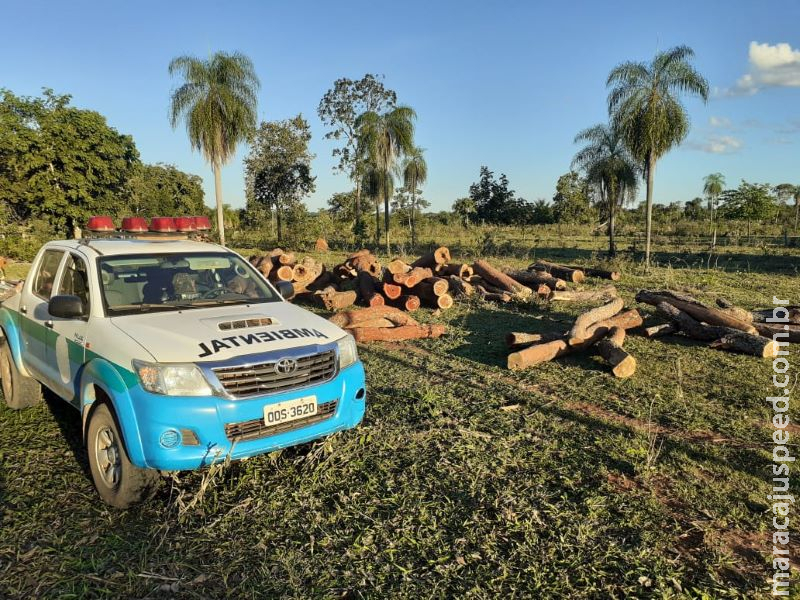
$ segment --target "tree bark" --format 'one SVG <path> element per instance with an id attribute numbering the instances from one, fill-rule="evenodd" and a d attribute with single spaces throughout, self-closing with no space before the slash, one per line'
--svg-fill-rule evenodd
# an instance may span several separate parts
<path id="1" fill-rule="evenodd" d="M 548 286 L 552 290 L 567 290 L 567 283 L 562 279 L 557 278 L 546 272 L 542 271 L 526 271 L 505 269 L 503 272 L 519 283 L 531 287 L 543 284 Z"/>
<path id="2" fill-rule="evenodd" d="M 469 283 L 459 277 L 451 274 L 448 278 L 450 288 L 456 296 L 462 297 L 471 296 L 474 292 L 474 287 Z"/>
<path id="3" fill-rule="evenodd" d="M 625 337 L 625 330 L 618 327 L 613 327 L 609 332 L 607 337 L 598 341 L 597 346 L 598 351 L 603 358 L 612 366 L 612 372 L 616 378 L 626 378 L 632 376 L 635 372 L 637 364 L 636 359 L 622 348 Z"/>
<path id="4" fill-rule="evenodd" d="M 415 295 L 402 295 L 397 298 L 389 301 L 391 305 L 410 312 L 414 311 L 420 308 L 421 303 L 419 297 Z"/>
<path id="5" fill-rule="evenodd" d="M 505 340 L 507 345 L 510 349 L 522 349 L 538 343 L 547 342 L 563 339 L 564 334 L 560 332 L 528 333 L 523 332 L 510 332 L 506 334 Z"/>
<path id="6" fill-rule="evenodd" d="M 652 339 L 660 337 L 678 332 L 678 328 L 671 323 L 666 323 L 644 328 L 643 333 L 644 337 Z"/>
<path id="7" fill-rule="evenodd" d="M 424 267 L 433 269 L 438 265 L 444 265 L 449 263 L 451 259 L 449 249 L 443 246 L 440 246 L 433 251 L 422 256 L 412 263 L 410 267 Z"/>
<path id="8" fill-rule="evenodd" d="M 212 165 L 212 170 L 214 175 L 215 187 L 215 196 L 217 219 L 217 224 L 220 244 L 222 247 L 226 245 L 223 208 L 223 200 L 221 178 L 221 168 L 218 162 L 214 162 Z"/>
<path id="9" fill-rule="evenodd" d="M 647 270 L 650 267 L 651 251 L 652 216 L 653 194 L 653 189 L 654 171 L 656 161 L 652 151 L 647 153 L 646 176 L 646 234 L 645 257 L 645 266 Z"/>
<path id="10" fill-rule="evenodd" d="M 552 301 L 562 301 L 585 302 L 604 300 L 606 301 L 619 295 L 616 289 L 613 285 L 593 290 L 579 291 L 552 291 L 547 298 Z"/>
<path id="11" fill-rule="evenodd" d="M 445 326 L 440 324 L 434 324 L 430 325 L 414 325 L 400 326 L 389 328 L 361 328 L 352 330 L 352 333 L 357 342 L 386 341 L 397 341 L 424 338 L 435 338 L 439 337 L 445 333 Z"/>
<path id="12" fill-rule="evenodd" d="M 709 345 L 711 348 L 728 350 L 749 355 L 765 358 L 771 358 L 777 355 L 778 346 L 772 339 L 748 334 L 740 331 L 732 332 L 713 342 Z"/>
<path id="13" fill-rule="evenodd" d="M 545 272 L 555 277 L 576 283 L 582 283 L 585 279 L 585 273 L 580 269 L 573 268 L 553 263 L 547 261 L 539 260 L 528 268 L 541 272 Z"/>
<path id="14" fill-rule="evenodd" d="M 465 278 L 470 277 L 474 274 L 473 270 L 471 266 L 467 264 L 454 263 L 443 266 L 441 272 L 445 275 L 453 275 L 461 278 Z"/>
<path id="15" fill-rule="evenodd" d="M 390 256 L 389 227 L 390 227 L 389 199 L 388 191 L 384 188 L 384 220 L 386 249 L 386 253 L 387 257 Z"/>
<path id="16" fill-rule="evenodd" d="M 395 326 L 412 325 L 418 325 L 418 322 L 409 315 L 401 310 L 391 306 L 378 306 L 367 308 L 345 311 L 332 316 L 329 320 L 333 324 L 343 328 L 348 328 L 362 322 L 382 318 L 389 319 Z"/>
<path id="17" fill-rule="evenodd" d="M 488 282 L 521 298 L 525 299 L 530 297 L 533 294 L 531 289 L 519 283 L 504 273 L 491 266 L 486 260 L 477 260 L 472 267 L 474 271 Z"/>
<path id="18" fill-rule="evenodd" d="M 568 335 L 568 341 L 569 345 L 577 345 L 590 338 L 589 328 L 596 323 L 610 318 L 621 311 L 625 303 L 621 298 L 617 297 L 606 304 L 583 313 L 578 316 Z"/>
<path id="19" fill-rule="evenodd" d="M 713 325 L 717 325 L 732 328 L 756 335 L 757 331 L 752 325 L 714 308 L 707 307 L 699 303 L 694 303 L 684 299 L 678 299 L 675 294 L 667 292 L 655 292 L 647 290 L 640 290 L 636 296 L 636 301 L 656 306 L 661 302 L 665 302 L 686 313 L 695 319 Z"/>
<path id="20" fill-rule="evenodd" d="M 356 302 L 358 296 L 355 290 L 338 292 L 333 288 L 325 288 L 327 289 L 315 293 L 315 298 L 328 310 L 339 310 L 348 307 Z"/>
<path id="21" fill-rule="evenodd" d="M 766 337 L 773 338 L 780 342 L 800 343 L 800 325 L 793 325 L 789 323 L 755 323 L 754 326 L 760 335 Z"/>

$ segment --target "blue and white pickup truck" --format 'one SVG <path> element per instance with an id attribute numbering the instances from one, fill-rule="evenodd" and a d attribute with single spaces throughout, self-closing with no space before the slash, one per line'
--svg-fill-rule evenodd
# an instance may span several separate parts
<path id="1" fill-rule="evenodd" d="M 11 408 L 21 408 L 41 402 L 43 385 L 80 411 L 93 481 L 102 499 L 123 509 L 146 498 L 161 471 L 197 469 L 226 458 L 241 459 L 309 441 L 359 424 L 365 412 L 365 373 L 352 336 L 322 318 L 287 302 L 281 294 L 291 295 L 288 286 L 279 291 L 238 254 L 215 244 L 190 240 L 107 238 L 49 242 L 38 253 L 20 292 L 0 304 L 0 375 L 4 399 Z"/>

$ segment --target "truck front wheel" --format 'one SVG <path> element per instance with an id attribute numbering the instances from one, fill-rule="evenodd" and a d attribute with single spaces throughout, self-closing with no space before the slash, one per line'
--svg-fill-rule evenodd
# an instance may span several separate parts
<path id="1" fill-rule="evenodd" d="M 16 410 L 33 406 L 42 402 L 42 385 L 33 378 L 23 376 L 18 370 L 13 358 L 9 345 L 4 338 L 0 337 L 0 380 L 3 396 L 7 405 L 11 408 Z"/>
<path id="2" fill-rule="evenodd" d="M 124 509 L 141 502 L 151 496 L 158 478 L 158 472 L 150 469 L 141 469 L 132 464 L 128 459 L 116 421 L 107 403 L 100 403 L 93 411 L 90 417 L 87 435 L 87 448 L 91 473 L 96 487 L 102 499 L 108 504 L 117 508 Z"/>

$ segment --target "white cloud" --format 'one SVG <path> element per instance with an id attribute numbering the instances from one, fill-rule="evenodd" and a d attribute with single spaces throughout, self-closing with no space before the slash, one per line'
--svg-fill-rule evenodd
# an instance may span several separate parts
<path id="1" fill-rule="evenodd" d="M 750 71 L 739 79 L 734 87 L 729 89 L 718 91 L 718 95 L 729 96 L 752 95 L 765 88 L 772 87 L 800 87 L 800 50 L 793 49 L 788 43 L 780 43 L 773 45 L 751 41 L 749 48 L 749 55 Z"/>
<path id="2" fill-rule="evenodd" d="M 710 127 L 726 128 L 731 128 L 731 120 L 725 117 L 721 117 L 711 116 L 709 120 Z"/>
<path id="3" fill-rule="evenodd" d="M 743 141 L 733 136 L 727 135 L 711 135 L 701 142 L 689 142 L 688 146 L 696 150 L 714 154 L 728 154 L 735 153 L 743 147 Z"/>

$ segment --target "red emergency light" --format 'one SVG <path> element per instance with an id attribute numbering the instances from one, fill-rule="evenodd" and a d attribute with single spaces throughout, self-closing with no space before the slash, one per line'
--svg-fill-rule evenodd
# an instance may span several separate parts
<path id="1" fill-rule="evenodd" d="M 148 231 L 148 226 L 147 219 L 143 217 L 125 217 L 122 221 L 122 225 L 121 229 L 126 232 L 135 233 L 143 233 Z"/>
<path id="2" fill-rule="evenodd" d="M 150 231 L 161 233 L 171 233 L 176 231 L 176 225 L 175 220 L 171 217 L 152 217 L 150 225 Z"/>
<path id="3" fill-rule="evenodd" d="M 192 232 L 196 229 L 195 225 L 194 218 L 190 217 L 175 217 L 174 222 L 175 220 L 176 230 L 179 232 Z"/>
<path id="4" fill-rule="evenodd" d="M 88 219 L 87 228 L 88 230 L 94 232 L 112 232 L 116 230 L 112 219 L 110 216 L 93 216 Z"/>
<path id="5" fill-rule="evenodd" d="M 194 226 L 195 230 L 200 231 L 207 231 L 211 230 L 211 224 L 209 218 L 206 216 L 196 216 L 192 218 L 194 222 Z"/>

